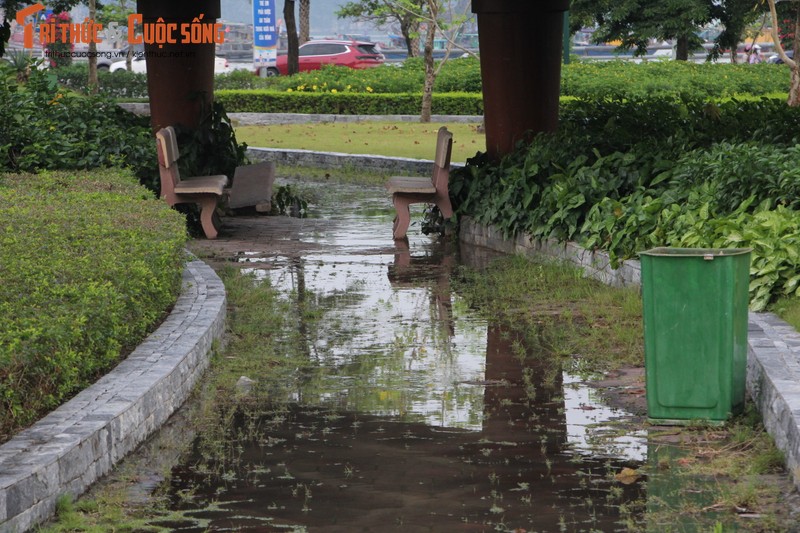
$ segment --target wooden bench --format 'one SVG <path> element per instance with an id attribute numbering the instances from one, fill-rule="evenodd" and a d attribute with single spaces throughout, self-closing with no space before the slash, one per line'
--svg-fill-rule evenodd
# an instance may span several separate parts
<path id="1" fill-rule="evenodd" d="M 161 197 L 165 199 L 170 206 L 182 203 L 195 203 L 200 207 L 201 211 L 200 219 L 203 230 L 208 239 L 215 239 L 218 234 L 218 226 L 219 222 L 216 212 L 217 205 L 228 182 L 227 176 L 219 175 L 196 177 L 181 179 L 177 163 L 179 153 L 174 129 L 170 126 L 159 130 L 156 134 L 156 139 L 161 186 Z"/>
<path id="2" fill-rule="evenodd" d="M 414 203 L 433 203 L 438 207 L 445 219 L 451 218 L 453 214 L 452 206 L 449 198 L 448 185 L 452 147 L 452 133 L 443 126 L 438 131 L 433 173 L 431 178 L 425 177 L 414 177 L 396 176 L 389 179 L 385 186 L 392 195 L 392 199 L 396 212 L 393 228 L 393 236 L 395 240 L 404 239 L 410 223 L 410 205 Z"/>

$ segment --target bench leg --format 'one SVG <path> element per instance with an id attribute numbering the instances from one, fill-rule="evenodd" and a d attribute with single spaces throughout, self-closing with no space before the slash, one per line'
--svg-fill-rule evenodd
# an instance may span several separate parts
<path id="1" fill-rule="evenodd" d="M 217 198 L 216 196 L 209 196 L 198 201 L 201 211 L 200 219 L 202 227 L 207 239 L 216 239 L 218 232 L 218 225 L 219 219 L 216 214 Z"/>
<path id="2" fill-rule="evenodd" d="M 410 224 L 410 217 L 409 202 L 405 201 L 399 195 L 395 194 L 393 197 L 393 201 L 396 212 L 393 228 L 393 239 L 398 240 L 406 238 L 406 233 Z"/>
<path id="3" fill-rule="evenodd" d="M 442 214 L 444 219 L 450 219 L 453 215 L 453 211 L 451 203 L 448 195 L 442 195 L 437 197 L 436 204 Z"/>

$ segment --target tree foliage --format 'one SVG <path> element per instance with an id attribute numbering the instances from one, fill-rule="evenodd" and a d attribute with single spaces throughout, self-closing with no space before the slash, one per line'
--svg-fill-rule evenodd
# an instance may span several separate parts
<path id="1" fill-rule="evenodd" d="M 677 40 L 676 59 L 687 60 L 689 51 L 700 47 L 701 42 L 696 33 L 713 18 L 712 7 L 714 0 L 671 0 L 667 2 L 656 0 L 572 0 L 570 9 L 571 31 L 576 31 L 584 26 L 599 25 L 592 38 L 596 43 L 620 41 L 620 48 L 626 50 L 634 49 L 634 55 L 645 55 L 650 39 L 665 40 Z"/>
<path id="2" fill-rule="evenodd" d="M 5 0 L 3 6 L 4 12 L 2 24 L 0 26 L 0 57 L 4 56 L 6 43 L 10 40 L 11 32 L 11 23 L 15 18 L 18 10 L 23 7 L 31 3 L 24 0 Z M 69 10 L 83 0 L 54 0 L 48 3 L 49 7 L 56 13 Z"/>
<path id="3" fill-rule="evenodd" d="M 389 0 L 353 0 L 341 6 L 336 13 L 339 18 L 348 18 L 365 22 L 370 22 L 378 26 L 386 26 L 397 25 L 405 41 L 409 57 L 419 57 L 419 35 L 422 11 L 426 0 L 409 0 L 405 1 Z"/>

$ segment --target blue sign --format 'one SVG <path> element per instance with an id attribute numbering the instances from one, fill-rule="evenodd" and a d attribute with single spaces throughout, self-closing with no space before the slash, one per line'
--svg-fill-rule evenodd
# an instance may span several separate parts
<path id="1" fill-rule="evenodd" d="M 255 67 L 264 67 L 274 65 L 277 53 L 278 37 L 278 29 L 277 14 L 275 8 L 275 0 L 253 0 L 253 13 L 254 63 Z"/>

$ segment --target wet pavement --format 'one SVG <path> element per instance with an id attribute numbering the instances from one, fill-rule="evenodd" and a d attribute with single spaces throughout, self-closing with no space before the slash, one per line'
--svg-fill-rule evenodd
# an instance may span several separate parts
<path id="1" fill-rule="evenodd" d="M 493 255 L 479 249 L 456 249 L 425 236 L 413 225 L 408 245 L 396 245 L 391 238 L 393 211 L 381 188 L 337 186 L 335 193 L 320 186 L 317 192 L 323 198 L 305 219 L 283 217 L 227 218 L 218 241 L 195 240 L 191 249 L 213 266 L 234 265 L 270 283 L 298 305 L 312 305 L 323 314 L 311 324 L 297 323 L 308 357 L 315 361 L 315 370 L 275 389 L 268 406 L 234 415 L 236 459 L 212 456 L 200 444 L 173 469 L 170 488 L 172 508 L 184 518 L 163 524 L 182 531 L 229 530 L 280 531 L 615 531 L 641 519 L 646 496 L 639 469 L 647 457 L 646 434 L 618 429 L 633 416 L 602 404 L 589 384 L 554 365 L 546 354 L 535 353 L 516 332 L 483 319 L 452 290 L 449 282 L 459 263 L 479 268 Z M 268 376 L 246 376 L 256 382 Z"/>

